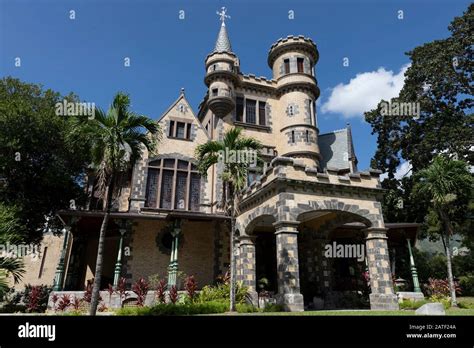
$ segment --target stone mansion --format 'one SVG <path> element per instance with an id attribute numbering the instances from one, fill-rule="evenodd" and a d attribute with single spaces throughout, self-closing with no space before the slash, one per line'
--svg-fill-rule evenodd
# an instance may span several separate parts
<path id="1" fill-rule="evenodd" d="M 236 219 L 236 254 L 237 280 L 248 287 L 251 300 L 256 301 L 262 288 L 288 311 L 300 311 L 306 308 L 341 308 L 341 299 L 349 293 L 360 292 L 364 285 L 370 292 L 370 308 L 375 309 L 399 309 L 393 283 L 395 251 L 413 244 L 417 224 L 385 224 L 382 214 L 381 201 L 383 194 L 377 169 L 359 170 L 350 127 L 323 134 L 319 133 L 315 103 L 320 93 L 315 70 L 319 55 L 316 44 L 309 38 L 301 36 L 289 36 L 274 42 L 268 53 L 268 63 L 273 78 L 259 77 L 241 72 L 239 59 L 232 46 L 223 20 L 215 46 L 205 60 L 204 80 L 207 87 L 206 93 L 195 114 L 183 91 L 158 120 L 163 132 L 157 157 L 145 153 L 123 180 L 107 232 L 102 287 L 117 283 L 119 277 L 125 277 L 129 285 L 142 277 L 158 275 L 174 282 L 181 272 L 195 277 L 200 287 L 214 282 L 229 269 L 230 219 L 218 208 L 223 189 L 220 164 L 210 168 L 207 177 L 200 177 L 194 157 L 196 146 L 211 140 L 220 140 L 231 127 L 241 127 L 245 136 L 256 138 L 263 144 L 263 165 L 251 168 Z M 89 201 L 85 209 L 64 211 L 59 214 L 68 226 L 63 237 L 45 236 L 40 262 L 29 263 L 24 283 L 54 285 L 56 291 L 81 291 L 94 276 L 99 230 L 104 213 L 91 176 L 87 186 Z M 364 245 L 365 256 L 363 261 L 356 258 L 329 258 L 324 254 L 325 246 L 335 243 Z M 368 271 L 368 287 L 361 275 Z"/>

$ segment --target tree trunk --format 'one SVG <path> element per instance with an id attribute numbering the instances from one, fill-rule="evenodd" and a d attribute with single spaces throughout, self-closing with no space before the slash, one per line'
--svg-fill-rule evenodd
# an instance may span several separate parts
<path id="1" fill-rule="evenodd" d="M 94 316 L 96 315 L 99 300 L 100 292 L 101 277 L 102 273 L 103 265 L 103 261 L 105 238 L 107 228 L 112 204 L 112 200 L 114 185 L 114 178 L 111 178 L 107 191 L 106 209 L 100 231 L 98 245 L 96 264 L 92 294 L 89 315 Z"/>
<path id="2" fill-rule="evenodd" d="M 235 209 L 233 199 L 231 201 L 231 222 L 230 245 L 230 306 L 229 310 L 232 312 L 236 311 L 235 300 L 236 285 L 235 252 L 234 248 L 235 228 Z M 230 194 L 230 190 L 229 191 Z"/>
<path id="3" fill-rule="evenodd" d="M 443 223 L 445 230 L 446 238 L 445 247 L 447 262 L 447 272 L 450 291 L 451 297 L 451 307 L 457 307 L 456 291 L 454 283 L 452 268 L 452 262 L 450 246 L 450 237 L 452 233 L 451 228 L 450 222 L 446 215 L 444 212 L 440 212 Z"/>

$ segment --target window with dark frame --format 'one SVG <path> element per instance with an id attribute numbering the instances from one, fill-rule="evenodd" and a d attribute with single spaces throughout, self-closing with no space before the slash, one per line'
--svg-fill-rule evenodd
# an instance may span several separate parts
<path id="1" fill-rule="evenodd" d="M 297 58 L 297 69 L 298 73 L 304 73 L 304 58 Z"/>
<path id="2" fill-rule="evenodd" d="M 146 194 L 145 207 L 167 209 L 181 209 L 186 210 L 199 211 L 200 205 L 201 177 L 196 166 L 187 161 L 167 158 L 168 159 L 159 159 L 149 163 Z"/>
<path id="3" fill-rule="evenodd" d="M 169 131 L 168 136 L 170 137 L 174 137 L 174 126 L 175 122 L 174 121 L 170 121 Z"/>
<path id="4" fill-rule="evenodd" d="M 305 138 L 307 139 L 305 139 L 308 144 L 309 142 L 309 130 L 306 130 Z"/>
<path id="5" fill-rule="evenodd" d="M 242 97 L 237 97 L 236 100 L 236 121 L 241 122 L 243 121 L 244 105 L 244 98 Z"/>
<path id="6" fill-rule="evenodd" d="M 284 70 L 285 74 L 289 74 L 290 72 L 290 61 L 289 59 L 285 59 L 284 62 Z"/>
<path id="7" fill-rule="evenodd" d="M 176 137 L 177 138 L 184 139 L 185 137 L 185 128 L 186 124 L 183 122 L 177 122 Z"/>
<path id="8" fill-rule="evenodd" d="M 255 124 L 256 124 L 256 100 L 246 99 L 246 123 Z"/>
<path id="9" fill-rule="evenodd" d="M 259 101 L 259 125 L 266 125 L 266 103 L 262 101 Z"/>
<path id="10" fill-rule="evenodd" d="M 295 143 L 295 132 L 293 129 L 291 132 L 291 142 L 294 143 Z"/>

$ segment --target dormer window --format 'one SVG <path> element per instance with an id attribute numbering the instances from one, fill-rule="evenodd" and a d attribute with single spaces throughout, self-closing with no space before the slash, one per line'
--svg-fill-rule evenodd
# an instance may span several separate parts
<path id="1" fill-rule="evenodd" d="M 171 138 L 187 140 L 191 140 L 191 131 L 192 123 L 190 122 L 179 121 L 171 120 L 170 123 L 168 133 L 168 137 Z"/>

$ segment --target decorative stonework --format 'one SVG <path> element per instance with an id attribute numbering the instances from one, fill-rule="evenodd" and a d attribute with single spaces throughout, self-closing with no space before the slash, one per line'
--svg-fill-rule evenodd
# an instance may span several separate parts
<path id="1" fill-rule="evenodd" d="M 300 283 L 299 272 L 297 232 L 298 223 L 283 221 L 278 221 L 274 224 L 275 228 L 277 256 L 277 273 L 278 291 L 277 300 L 287 311 L 304 311 L 303 297 L 300 293 Z"/>
<path id="2" fill-rule="evenodd" d="M 239 255 L 241 271 L 241 278 L 243 285 L 248 287 L 248 292 L 252 298 L 252 302 L 256 304 L 257 297 L 256 270 L 256 259 L 254 239 L 253 237 L 246 236 L 242 236 L 238 239 L 240 239 Z"/>
<path id="3" fill-rule="evenodd" d="M 382 228 L 368 228 L 366 231 L 366 250 L 370 281 L 371 290 L 370 299 L 371 309 L 378 310 L 397 310 L 399 309 L 397 297 L 394 293 L 390 265 L 387 242 L 386 229 Z"/>
<path id="4" fill-rule="evenodd" d="M 298 115 L 299 113 L 299 105 L 295 103 L 289 103 L 286 108 L 286 114 L 288 117 L 292 117 Z"/>

